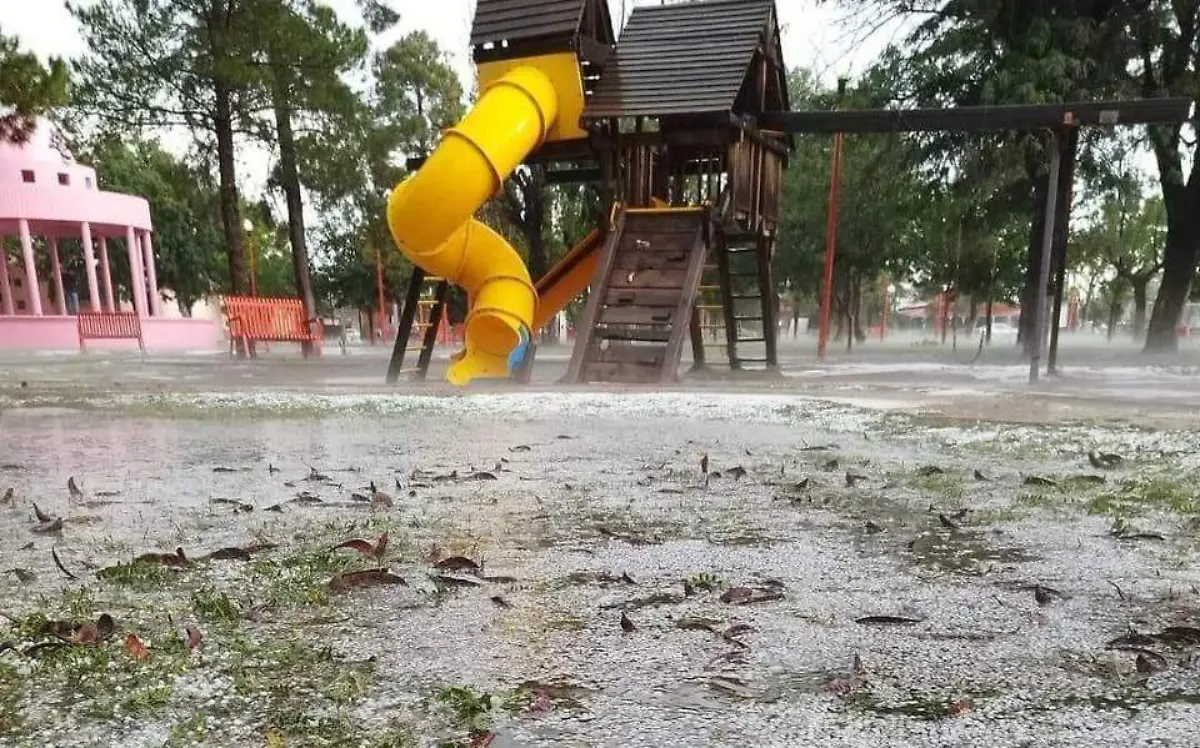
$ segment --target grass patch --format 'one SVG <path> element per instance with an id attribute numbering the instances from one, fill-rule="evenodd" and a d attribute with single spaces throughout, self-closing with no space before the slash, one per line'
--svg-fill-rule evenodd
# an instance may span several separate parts
<path id="1" fill-rule="evenodd" d="M 253 563 L 251 569 L 256 578 L 253 588 L 261 591 L 258 596 L 266 606 L 273 608 L 288 608 L 328 604 L 330 600 L 329 581 L 334 575 L 363 565 L 360 560 L 347 553 L 320 550 L 299 552 L 276 558 L 263 558 Z"/>
<path id="2" fill-rule="evenodd" d="M 899 700 L 884 700 L 869 691 L 860 691 L 848 695 L 845 702 L 848 710 L 882 716 L 901 716 L 923 721 L 936 721 L 956 716 L 976 708 L 979 701 L 977 696 L 953 697 L 913 694 Z"/>
<path id="3" fill-rule="evenodd" d="M 930 472 L 924 469 L 919 469 L 903 476 L 903 484 L 926 495 L 931 495 L 946 499 L 957 500 L 962 498 L 965 494 L 965 483 L 964 476 L 955 472 Z"/>
<path id="4" fill-rule="evenodd" d="M 220 592 L 210 586 L 205 586 L 193 593 L 191 601 L 193 609 L 199 619 L 210 622 L 233 622 L 239 620 L 242 616 L 239 606 L 228 597 L 224 592 Z"/>
<path id="5" fill-rule="evenodd" d="M 160 563 L 143 561 L 134 561 L 106 567 L 97 571 L 97 577 L 108 583 L 143 592 L 160 590 L 173 585 L 179 580 L 182 574 L 180 570 L 166 567 Z"/>
<path id="6" fill-rule="evenodd" d="M 1200 500 L 1196 495 L 1196 488 L 1193 480 L 1160 475 L 1137 477 L 1122 481 L 1117 489 L 1102 492 L 1088 503 L 1087 510 L 1089 514 L 1119 517 L 1132 516 L 1152 511 L 1167 511 L 1183 514 L 1200 514 Z"/>

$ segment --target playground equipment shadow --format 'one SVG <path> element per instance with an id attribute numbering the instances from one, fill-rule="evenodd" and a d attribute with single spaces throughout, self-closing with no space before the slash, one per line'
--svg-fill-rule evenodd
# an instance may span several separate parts
<path id="1" fill-rule="evenodd" d="M 861 746 L 1186 744 L 1196 733 L 1200 608 L 1197 503 L 1200 476 L 1193 432 L 1098 426 L 933 425 L 905 416 L 774 395 L 693 393 L 615 394 L 570 392 L 442 398 L 281 397 L 248 409 L 246 395 L 178 400 L 170 415 L 131 415 L 126 406 L 99 399 L 92 410 L 21 408 L 0 413 L 0 491 L 14 487 L 12 505 L 0 507 L 0 610 L 17 621 L 0 631 L 0 702 L 0 743 L 25 746 L 470 745 L 475 732 L 514 746 Z M 106 644 L 27 652 L 37 639 L 31 616 L 92 618 L 106 611 L 115 618 L 118 636 Z M 146 552 L 200 554 L 257 543 L 275 544 L 247 561 L 208 561 L 184 568 L 113 567 Z M 408 583 L 337 592 L 327 585 L 338 572 L 384 565 Z M 328 549 L 351 537 L 373 541 L 384 531 L 391 541 L 380 560 Z M 60 535 L 37 533 L 31 503 L 64 520 Z M 1090 467 L 1089 448 L 1126 458 L 1112 471 Z M 469 557 L 484 569 L 438 570 L 432 558 Z M 395 499 L 391 508 L 358 501 L 372 482 Z M 139 661 L 122 644 L 130 632 L 148 644 L 151 659 Z M 194 653 L 180 643 L 189 624 L 204 633 Z M 1128 645 L 1105 646 L 1133 630 L 1143 637 Z M 67 493 L 69 477 L 81 484 L 83 497 Z"/>

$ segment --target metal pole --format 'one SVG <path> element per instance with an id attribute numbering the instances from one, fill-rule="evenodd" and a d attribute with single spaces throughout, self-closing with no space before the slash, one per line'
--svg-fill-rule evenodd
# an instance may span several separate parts
<path id="1" fill-rule="evenodd" d="M 889 296 L 889 289 L 890 281 L 884 277 L 883 290 L 883 299 L 882 314 L 880 330 L 880 342 L 884 341 L 886 334 L 886 330 L 888 322 L 890 301 Z"/>
<path id="2" fill-rule="evenodd" d="M 829 337 L 834 270 L 838 224 L 838 215 L 840 184 L 840 175 L 843 145 L 843 137 L 841 133 L 834 133 L 832 163 L 827 218 L 827 229 L 818 343 L 818 357 L 823 361 L 826 357 L 826 349 Z"/>
<path id="3" fill-rule="evenodd" d="M 1050 163 L 1047 194 L 1045 209 L 1045 223 L 1042 243 L 1033 332 L 1034 336 L 1030 362 L 1029 383 L 1034 385 L 1039 381 L 1041 357 L 1045 342 L 1045 328 L 1047 312 L 1047 289 L 1050 275 L 1055 225 L 1055 215 L 1058 192 L 1057 188 L 1061 163 L 1061 153 L 1059 145 L 1059 133 L 1052 130 L 1050 140 Z"/>
<path id="4" fill-rule="evenodd" d="M 1060 183 L 1056 187 L 1060 193 L 1056 207 L 1054 250 L 1055 293 L 1053 303 L 1053 310 L 1050 323 L 1050 341 L 1047 360 L 1047 373 L 1051 375 L 1056 374 L 1059 337 L 1059 323 L 1065 291 L 1070 220 L 1079 133 L 1078 128 L 1071 128 L 1060 141 L 1060 149 L 1063 153 L 1060 169 Z"/>

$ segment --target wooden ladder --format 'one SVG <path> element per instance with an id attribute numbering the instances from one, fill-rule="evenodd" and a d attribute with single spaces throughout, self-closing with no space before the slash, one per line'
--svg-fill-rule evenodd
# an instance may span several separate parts
<path id="1" fill-rule="evenodd" d="M 581 333 L 577 337 L 565 382 L 666 383 L 677 381 L 682 348 L 689 336 L 693 310 L 705 264 L 712 231 L 709 208 L 685 208 L 627 209 L 619 211 L 614 229 L 609 233 L 600 266 L 587 305 Z"/>

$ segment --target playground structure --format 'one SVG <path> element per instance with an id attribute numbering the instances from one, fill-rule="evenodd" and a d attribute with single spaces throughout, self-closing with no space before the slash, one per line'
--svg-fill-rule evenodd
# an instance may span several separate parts
<path id="1" fill-rule="evenodd" d="M 421 287 L 427 272 L 468 288 L 471 304 L 464 351 L 453 358 L 448 378 L 456 383 L 528 372 L 537 325 L 590 288 L 566 382 L 668 382 L 676 379 L 686 334 L 690 339 L 695 368 L 705 368 L 712 326 L 703 322 L 718 311 L 724 341 L 716 346 L 732 370 L 778 369 L 776 306 L 772 269 L 782 172 L 795 134 L 835 134 L 834 163 L 838 163 L 842 133 L 1025 131 L 1047 135 L 1048 187 L 1035 219 L 1043 225 L 1032 330 L 1050 329 L 1048 369 L 1054 372 L 1058 329 L 1045 321 L 1058 318 L 1062 305 L 1071 190 L 1080 128 L 1185 122 L 1192 111 L 1188 98 L 922 109 L 790 111 L 774 0 L 706 0 L 636 8 L 617 42 L 605 0 L 479 0 L 471 38 L 482 94 L 476 108 L 445 140 L 415 175 L 392 193 L 388 218 L 397 243 L 415 265 L 387 381 L 400 375 Z M 471 217 L 521 164 L 545 164 L 548 182 L 597 182 L 610 203 L 599 226 L 535 285 L 513 248 Z M 831 183 L 823 319 L 827 319 L 836 249 L 838 179 Z M 437 327 L 426 337 L 415 375 L 425 377 Z M 1031 358 L 1031 380 L 1036 380 L 1045 346 L 1039 334 Z"/>
<path id="2" fill-rule="evenodd" d="M 77 163 L 53 125 L 43 120 L 25 144 L 0 142 L 0 242 L 15 237 L 20 249 L 22 273 L 11 267 L 7 253 L 0 249 L 0 349 L 75 349 L 84 338 L 98 339 L 101 346 L 199 349 L 215 347 L 221 333 L 214 320 L 168 317 L 158 286 L 149 206 L 145 198 L 99 190 L 95 169 Z M 138 317 L 138 335 L 115 334 L 129 325 L 119 320 L 78 322 L 76 315 L 82 311 L 113 316 L 123 310 Z M 127 254 L 129 303 L 122 305 L 121 286 L 114 283 L 118 263 L 109 251 L 117 245 Z M 86 310 L 80 308 L 77 282 L 86 278 Z"/>
<path id="3" fill-rule="evenodd" d="M 708 359 L 700 310 L 719 310 L 726 338 L 719 346 L 732 368 L 776 368 L 776 308 L 771 271 L 781 174 L 789 150 L 786 136 L 757 127 L 761 115 L 788 110 L 785 74 L 774 0 L 718 0 L 635 9 L 618 44 L 605 0 L 479 0 L 471 36 L 481 93 L 477 105 L 389 198 L 388 221 L 397 244 L 416 267 L 400 323 L 389 380 L 397 378 L 428 274 L 441 278 L 431 319 L 437 325 L 448 282 L 464 287 L 471 298 L 463 351 L 453 358 L 447 377 L 453 383 L 510 377 L 530 362 L 535 331 L 590 287 L 586 313 L 578 329 L 567 379 L 573 382 L 666 382 L 676 380 L 683 347 L 689 340 L 697 367 Z M 546 164 L 554 181 L 598 181 L 610 202 L 598 225 L 535 285 L 517 251 L 474 216 L 516 168 L 533 163 Z M 436 341 L 436 327 L 426 328 L 425 349 Z M 428 367 L 428 352 L 423 348 L 419 372 Z"/>

